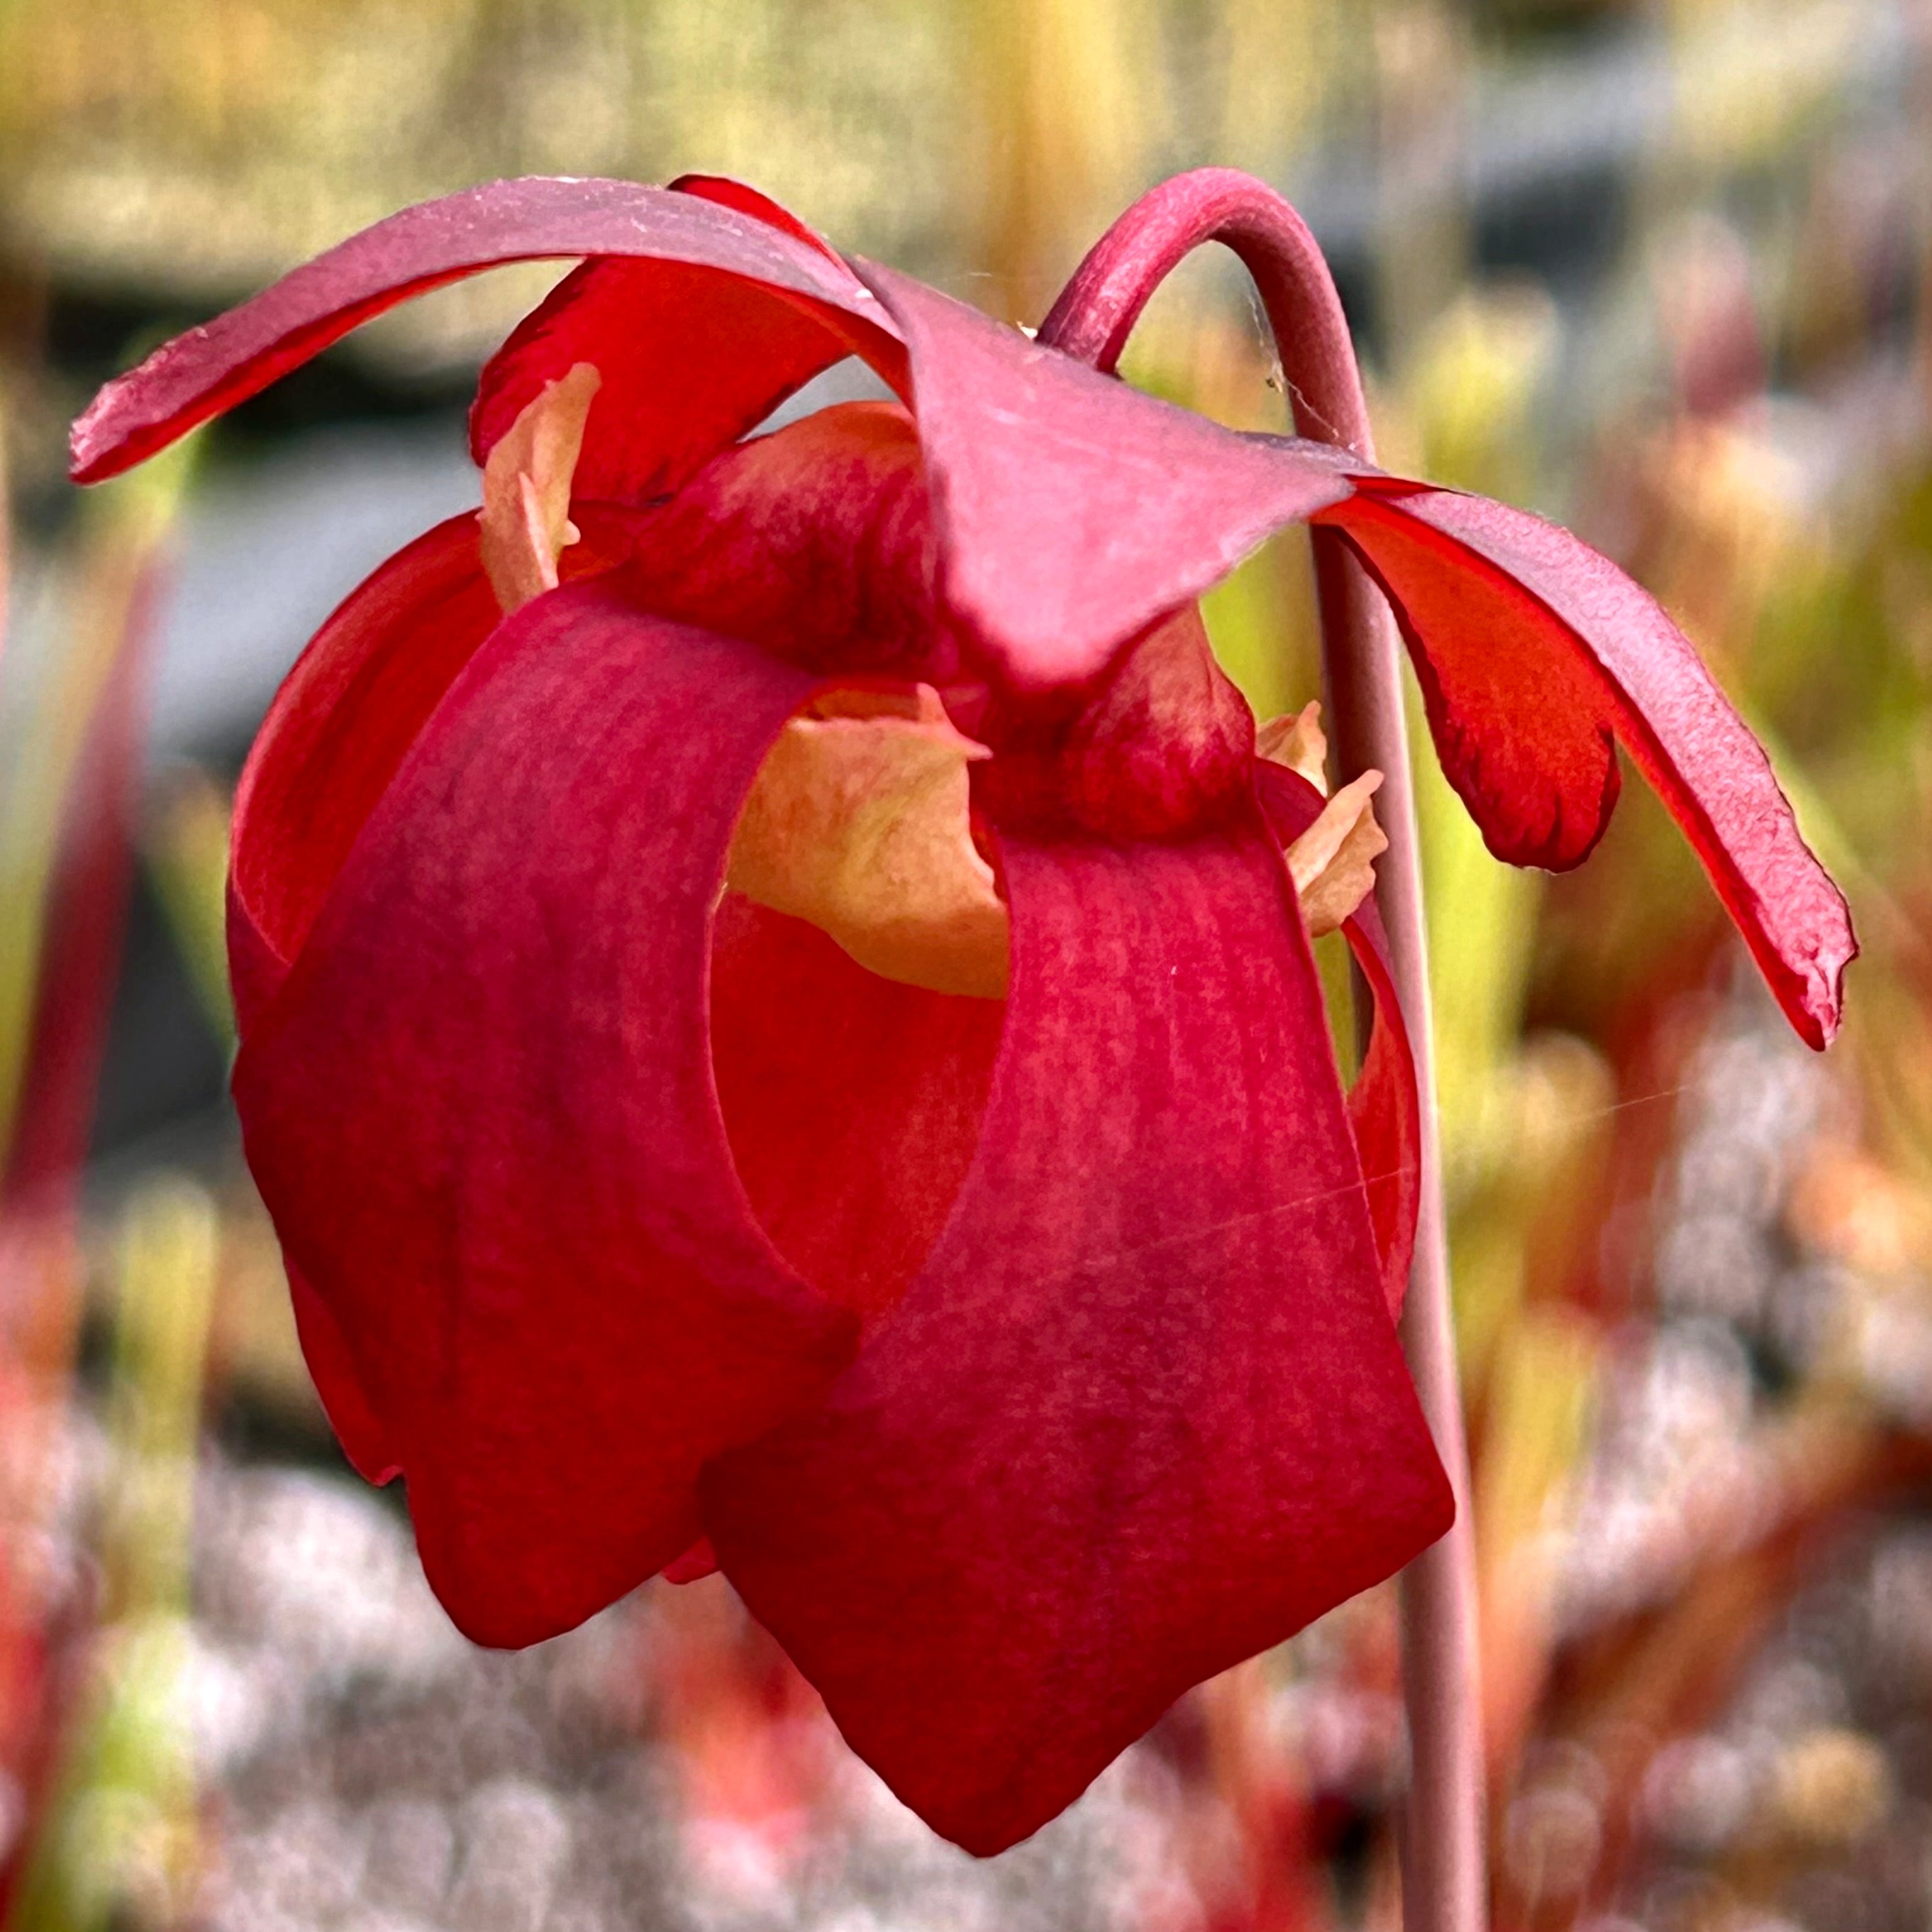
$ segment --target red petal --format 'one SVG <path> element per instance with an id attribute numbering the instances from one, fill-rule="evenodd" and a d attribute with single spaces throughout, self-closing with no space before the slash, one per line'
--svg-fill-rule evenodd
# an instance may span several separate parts
<path id="1" fill-rule="evenodd" d="M 94 482 L 124 470 L 201 422 L 252 394 L 364 321 L 414 295 L 508 261 L 580 256 L 635 256 L 705 268 L 786 292 L 842 338 L 855 328 L 884 368 L 895 363 L 892 324 L 849 272 L 767 222 L 700 196 L 622 181 L 536 178 L 490 183 L 401 211 L 299 268 L 249 302 L 173 340 L 103 390 L 73 430 L 71 473 L 77 482 Z"/>
<path id="2" fill-rule="evenodd" d="M 798 665 L 850 674 L 874 671 L 944 683 L 957 662 L 932 587 L 929 501 L 916 433 L 908 413 L 896 403 L 866 402 L 835 406 L 723 452 L 669 504 L 637 518 L 628 590 L 639 602 L 666 616 L 748 640 Z"/>
<path id="3" fill-rule="evenodd" d="M 679 176 L 667 184 L 671 190 L 692 195 L 737 211 L 778 229 L 814 249 L 842 269 L 849 271 L 843 257 L 816 231 L 761 191 L 730 177 L 691 172 Z"/>
<path id="4" fill-rule="evenodd" d="M 1814 1047 L 1828 1042 L 1839 1023 L 1843 970 L 1857 951 L 1846 902 L 1804 844 L 1762 748 L 1737 715 L 1692 646 L 1649 596 L 1608 561 L 1560 527 L 1490 500 L 1362 477 L 1359 494 L 1315 518 L 1340 529 L 1389 592 L 1411 646 L 1444 770 L 1500 858 L 1561 868 L 1579 862 L 1599 838 L 1617 794 L 1614 743 L 1620 741 L 1688 835 L 1795 1028 Z"/>
<path id="5" fill-rule="evenodd" d="M 476 515 L 468 512 L 433 528 L 383 563 L 332 614 L 286 677 L 254 742 L 238 788 L 232 837 L 227 938 L 238 1026 L 244 1036 L 285 976 L 361 827 L 452 682 L 502 619 L 481 564 Z M 628 545 L 630 520 L 602 506 L 575 506 L 581 539 L 562 551 L 559 566 L 566 580 L 608 568 Z"/>
<path id="6" fill-rule="evenodd" d="M 644 618 L 597 585 L 544 596 L 506 622 L 450 689 L 362 831 L 281 992 L 242 1047 L 234 1083 L 250 1162 L 293 1262 L 333 1315 L 360 1386 L 404 1469 L 426 1572 L 455 1621 L 481 1642 L 521 1644 L 568 1628 L 674 1559 L 700 1533 L 692 1484 L 706 1456 L 752 1438 L 819 1391 L 850 1354 L 855 1324 L 784 1265 L 754 1221 L 734 1169 L 711 1076 L 706 993 L 711 922 L 734 818 L 768 745 L 814 684 L 749 647 Z"/>
<path id="7" fill-rule="evenodd" d="M 675 1584 L 688 1584 L 718 1573 L 718 1563 L 708 1538 L 700 1538 L 692 1546 L 666 1566 L 662 1574 L 667 1580 Z"/>
<path id="8" fill-rule="evenodd" d="M 1281 858 L 1256 826 L 1220 839 L 1138 846 L 1004 844 L 1013 916 L 1014 985 L 978 1156 L 927 1268 L 820 1409 L 706 1471 L 706 1522 L 727 1574 L 820 1692 L 849 1742 L 933 1827 L 976 1852 L 997 1852 L 1053 1816 L 1187 1686 L 1278 1640 L 1408 1560 L 1448 1525 L 1452 1506 L 1389 1323 L 1306 938 L 1287 902 Z"/>
<path id="9" fill-rule="evenodd" d="M 326 1304 L 316 1294 L 296 1266 L 284 1262 L 296 1327 L 304 1358 L 332 1428 L 350 1464 L 365 1480 L 380 1487 L 403 1472 L 388 1433 L 364 1390 L 347 1344 Z"/>
<path id="10" fill-rule="evenodd" d="M 238 1024 L 244 1038 L 298 953 L 325 898 L 362 827 L 449 685 L 502 619 L 480 561 L 476 518 L 470 512 L 438 525 L 381 565 L 325 622 L 283 683 L 254 744 L 238 789 L 232 837 L 229 942 Z"/>
<path id="11" fill-rule="evenodd" d="M 908 347 L 920 439 L 934 482 L 948 598 L 981 630 L 1016 682 L 1032 686 L 1088 679 L 1126 638 L 1215 583 L 1273 531 L 1346 495 L 1350 485 L 1332 462 L 1291 443 L 1246 440 L 1192 413 L 1148 397 L 910 279 L 867 262 L 860 271 L 901 326 Z"/>
<path id="12" fill-rule="evenodd" d="M 1371 992 L 1376 1013 L 1369 1048 L 1348 1097 L 1348 1116 L 1364 1180 L 1390 1317 L 1400 1317 L 1412 1268 L 1421 1194 L 1421 1157 L 1419 1099 L 1416 1069 L 1394 977 L 1387 938 L 1372 898 L 1343 924 L 1342 932 Z"/>
<path id="13" fill-rule="evenodd" d="M 1367 1191 L 1370 1216 L 1391 1316 L 1399 1317 L 1406 1294 L 1420 1198 L 1420 1101 L 1412 1052 L 1395 987 L 1385 933 L 1372 896 L 1343 924 L 1342 932 L 1370 991 L 1375 1015 L 1370 1046 L 1347 1101 L 1349 1120 Z M 1285 848 L 1313 824 L 1322 807 L 1322 794 L 1299 773 L 1267 760 L 1257 760 L 1253 771 L 1262 806 L 1277 843 Z"/>
<path id="14" fill-rule="evenodd" d="M 581 361 L 597 365 L 604 380 L 590 416 L 573 484 L 577 496 L 639 504 L 678 489 L 717 453 L 750 430 L 805 382 L 848 354 L 874 351 L 869 328 L 838 327 L 840 318 L 762 283 L 711 267 L 607 257 L 583 263 L 524 321 L 483 370 L 471 419 L 471 448 L 478 464 L 541 389 Z M 821 238 L 757 190 L 725 178 L 687 175 L 670 187 L 774 227 L 819 254 L 856 292 L 863 292 L 844 262 Z"/>
<path id="15" fill-rule="evenodd" d="M 899 1300 L 933 1246 L 975 1152 L 1002 1024 L 1004 1002 L 935 993 L 874 976 L 814 927 L 732 895 L 720 912 L 713 950 L 712 1064 L 738 1170 L 762 1226 L 800 1272 L 843 1304 L 870 1317 Z"/>

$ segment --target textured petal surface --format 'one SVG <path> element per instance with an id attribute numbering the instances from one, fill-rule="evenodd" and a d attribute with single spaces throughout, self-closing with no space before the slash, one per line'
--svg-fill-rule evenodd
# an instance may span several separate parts
<path id="1" fill-rule="evenodd" d="M 762 1226 L 794 1265 L 829 1296 L 870 1319 L 898 1301 L 932 1250 L 975 1152 L 1004 1017 L 1004 1005 L 984 998 L 949 996 L 880 979 L 857 965 L 820 929 L 730 894 L 720 910 L 715 934 L 712 995 L 713 1066 L 737 1169 Z"/>
<path id="2" fill-rule="evenodd" d="M 1358 494 L 1316 518 L 1342 530 L 1389 592 L 1412 646 L 1444 769 L 1498 856 L 1516 862 L 1565 867 L 1581 860 L 1599 836 L 1617 795 L 1615 742 L 1621 742 L 1685 832 L 1794 1027 L 1814 1047 L 1829 1041 L 1839 1022 L 1843 969 L 1857 951 L 1845 901 L 1804 844 L 1762 748 L 1733 710 L 1691 644 L 1649 596 L 1611 563 L 1564 530 L 1491 500 L 1362 478 Z"/>
<path id="3" fill-rule="evenodd" d="M 1216 582 L 1274 530 L 1347 494 L 1350 484 L 1334 465 L 1292 442 L 1243 438 L 1192 413 L 1147 396 L 908 278 L 867 262 L 860 270 L 897 320 L 907 342 L 920 436 L 933 482 L 948 599 L 981 631 L 1016 683 L 1030 686 L 1082 680 L 1094 674 L 1120 642 Z"/>
<path id="4" fill-rule="evenodd" d="M 472 451 L 479 464 L 543 386 L 584 359 L 610 374 L 605 398 L 578 467 L 579 495 L 639 504 L 681 487 L 712 455 L 752 428 L 796 388 L 848 352 L 850 334 L 822 310 L 804 309 L 770 286 L 702 266 L 610 257 L 581 264 L 520 325 L 484 370 L 471 419 Z M 727 178 L 688 175 L 669 184 L 674 190 L 712 202 L 778 229 L 824 256 L 842 277 L 850 272 L 821 237 L 757 190 Z"/>
<path id="5" fill-rule="evenodd" d="M 759 1229 L 734 1171 L 712 1079 L 707 986 L 712 921 L 733 823 L 765 752 L 813 684 L 747 646 L 643 617 L 598 585 L 542 597 L 503 624 L 448 692 L 362 831 L 281 992 L 242 1048 L 235 1082 L 250 1160 L 294 1264 L 332 1314 L 389 1448 L 404 1468 L 425 1571 L 457 1623 L 481 1642 L 521 1644 L 568 1628 L 679 1556 L 700 1531 L 692 1484 L 706 1456 L 755 1436 L 816 1394 L 850 1354 L 855 1318 L 809 1291 Z"/>
<path id="6" fill-rule="evenodd" d="M 1077 722 L 1062 754 L 1062 782 L 1072 816 L 1083 827 L 1118 840 L 1172 836 L 1224 816 L 1230 803 L 1245 801 L 1255 732 L 1254 718 L 1245 698 L 1217 664 L 1198 608 L 1190 604 L 1175 610 L 1119 654 Z"/>
<path id="7" fill-rule="evenodd" d="M 933 593 L 928 497 L 917 436 L 910 416 L 896 403 L 839 404 L 723 452 L 668 504 L 638 518 L 628 594 L 663 615 L 746 639 L 806 668 L 853 674 L 871 670 L 944 685 L 958 668 L 957 655 Z"/>
<path id="8" fill-rule="evenodd" d="M 284 682 L 252 748 L 236 795 L 229 889 L 228 946 L 239 1028 L 244 1034 L 284 979 L 356 836 L 448 686 L 502 616 L 482 568 L 476 517 L 466 513 L 434 527 L 382 564 L 325 622 Z M 565 580 L 601 574 L 623 554 L 630 538 L 628 518 L 599 506 L 578 506 L 581 533 L 557 560 Z"/>
<path id="9" fill-rule="evenodd" d="M 94 481 L 120 472 L 202 422 L 250 396 L 370 318 L 410 296 L 506 262 L 578 256 L 646 258 L 781 291 L 830 334 L 833 360 L 859 340 L 886 370 L 896 366 L 893 326 L 867 291 L 822 250 L 756 217 L 700 196 L 620 181 L 534 178 L 491 183 L 404 209 L 298 268 L 248 302 L 166 344 L 136 369 L 106 386 L 74 428 L 70 456 L 76 481 Z M 692 413 L 706 426 L 681 431 L 708 453 L 736 432 L 723 425 L 741 412 L 698 397 Z M 528 392 L 508 401 L 504 428 L 545 381 L 587 356 L 580 346 L 558 367 L 532 374 Z M 701 327 L 703 314 L 680 296 L 670 308 Z M 734 375 L 755 389 L 762 374 Z"/>
<path id="10" fill-rule="evenodd" d="M 232 830 L 230 890 L 230 952 L 238 1023 L 244 1039 L 298 953 L 356 836 L 448 687 L 502 616 L 482 566 L 476 516 L 466 513 L 436 526 L 381 565 L 326 622 L 284 682 L 256 737 L 238 789 Z"/>
<path id="11" fill-rule="evenodd" d="M 435 527 L 382 564 L 326 621 L 285 680 L 251 750 L 237 794 L 231 836 L 226 927 L 230 976 L 240 1033 L 247 1039 L 281 986 L 357 834 L 448 685 L 500 621 L 500 613 L 481 568 L 476 518 L 464 514 Z M 349 1461 L 366 1480 L 380 1484 L 399 1473 L 398 1454 L 362 1385 L 336 1321 L 291 1260 L 286 1265 L 298 1337 L 320 1397 Z"/>
<path id="12" fill-rule="evenodd" d="M 1372 896 L 1363 899 L 1341 927 L 1374 1002 L 1374 1022 L 1368 1048 L 1348 1100 L 1349 1120 L 1367 1191 L 1371 1219 L 1390 1315 L 1399 1317 L 1406 1297 L 1420 1198 L 1420 1102 L 1412 1052 L 1395 986 L 1386 937 Z M 1324 802 L 1322 793 L 1305 774 L 1264 756 L 1254 765 L 1256 788 L 1271 832 L 1285 848 L 1307 833 L 1320 818 Z M 1294 723 L 1301 725 L 1303 744 L 1322 735 L 1308 711 L 1276 736 L 1278 748 L 1288 748 Z M 1317 753 L 1307 761 L 1318 771 L 1321 760 Z"/>
<path id="13" fill-rule="evenodd" d="M 933 1827 L 976 1852 L 998 1851 L 1054 1815 L 1187 1686 L 1263 1647 L 1402 1564 L 1447 1526 L 1452 1507 L 1390 1327 L 1306 939 L 1289 904 L 1280 856 L 1257 824 L 1223 838 L 1138 848 L 1003 842 L 1014 929 L 1014 983 L 978 1155 L 925 1270 L 820 1409 L 713 1465 L 705 1480 L 706 1524 L 727 1574 L 821 1693 L 849 1742 Z"/>

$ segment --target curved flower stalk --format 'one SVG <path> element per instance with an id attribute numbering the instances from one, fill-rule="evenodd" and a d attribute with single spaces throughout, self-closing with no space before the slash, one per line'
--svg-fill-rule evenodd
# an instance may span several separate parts
<path id="1" fill-rule="evenodd" d="M 502 182 L 409 211 L 351 240 L 110 386 L 75 429 L 75 475 L 111 475 L 406 295 L 506 260 L 585 256 L 484 370 L 471 422 L 484 508 L 416 538 L 349 598 L 291 673 L 256 744 L 237 799 L 229 932 L 241 1042 L 234 1084 L 250 1160 L 282 1237 L 304 1350 L 346 1450 L 372 1480 L 404 1473 L 425 1571 L 458 1624 L 484 1642 L 524 1644 L 568 1627 L 653 1574 L 722 1570 L 819 1690 L 849 1742 L 935 1829 L 990 1853 L 1052 1816 L 1179 1693 L 1405 1564 L 1448 1526 L 1453 1503 L 1394 1330 L 1417 1225 L 1420 1125 L 1412 1060 L 1368 885 L 1367 774 L 1325 801 L 1312 714 L 1266 734 L 1213 663 L 1192 600 L 1276 526 L 1331 517 L 1402 599 L 1466 797 L 1511 850 L 1580 857 L 1574 813 L 1606 810 L 1612 731 L 1638 741 L 1803 1027 L 1828 1034 L 1850 934 L 1761 758 L 1682 640 L 1612 572 L 1579 606 L 1580 545 L 1512 513 L 1400 483 L 1313 442 L 1241 436 L 1149 398 L 887 268 L 845 260 L 752 190 L 700 178 L 661 190 L 605 181 Z M 1330 1051 L 1308 938 L 1340 920 L 1379 1003 L 1362 1078 L 1345 1094 Z M 848 354 L 869 362 L 898 400 L 835 408 L 745 440 L 780 400 Z M 1457 586 L 1526 658 L 1506 675 L 1478 646 Z"/>

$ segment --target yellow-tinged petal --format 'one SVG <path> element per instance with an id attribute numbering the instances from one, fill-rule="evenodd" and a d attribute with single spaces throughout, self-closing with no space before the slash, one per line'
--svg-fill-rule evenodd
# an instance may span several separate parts
<path id="1" fill-rule="evenodd" d="M 492 448 L 485 466 L 480 524 L 482 560 L 498 601 L 507 614 L 558 584 L 557 558 L 580 536 L 568 515 L 572 481 L 590 404 L 602 382 L 595 364 L 580 362 L 561 378 L 545 386 Z"/>
<path id="2" fill-rule="evenodd" d="M 1009 985 L 1009 919 L 992 869 L 971 839 L 968 766 L 989 752 L 952 727 L 936 692 L 922 685 L 915 694 L 836 693 L 788 724 L 762 766 L 733 838 L 726 884 L 755 902 L 818 925 L 861 964 L 884 977 L 947 993 L 1002 998 Z"/>
<path id="3" fill-rule="evenodd" d="M 1328 789 L 1325 771 L 1326 740 L 1319 722 L 1321 707 L 1318 701 L 1310 701 L 1298 714 L 1282 716 L 1257 726 L 1256 755 L 1293 770 L 1325 796 Z"/>
<path id="4" fill-rule="evenodd" d="M 1337 929 L 1372 890 L 1374 882 L 1372 860 L 1387 848 L 1388 842 L 1374 818 L 1370 800 L 1383 781 L 1381 772 L 1370 769 L 1342 788 L 1325 805 L 1315 823 L 1288 847 L 1285 855 L 1311 936 L 1319 937 Z"/>

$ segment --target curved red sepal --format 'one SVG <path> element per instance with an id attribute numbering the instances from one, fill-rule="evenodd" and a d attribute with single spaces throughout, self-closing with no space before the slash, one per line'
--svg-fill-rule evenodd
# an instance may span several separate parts
<path id="1" fill-rule="evenodd" d="M 1348 1096 L 1348 1117 L 1367 1192 L 1370 1216 L 1391 1317 L 1400 1317 L 1412 1265 L 1421 1194 L 1420 1102 L 1412 1049 L 1395 985 L 1385 932 L 1372 896 L 1343 923 L 1342 932 L 1373 1000 L 1374 1019 L 1368 1048 Z M 1314 786 L 1297 772 L 1268 760 L 1257 760 L 1253 766 L 1256 790 L 1276 841 L 1284 848 L 1314 824 L 1324 802 Z"/>
<path id="2" fill-rule="evenodd" d="M 202 422 L 248 397 L 366 320 L 410 296 L 509 261 L 580 256 L 646 258 L 718 272 L 781 291 L 863 333 L 882 366 L 895 366 L 894 327 L 880 306 L 842 265 L 766 222 L 704 196 L 621 181 L 536 177 L 494 182 L 404 209 L 297 268 L 249 302 L 175 339 L 103 389 L 72 431 L 70 473 L 76 482 L 96 482 L 126 470 Z"/>
<path id="3" fill-rule="evenodd" d="M 918 282 L 868 262 L 856 265 L 898 322 L 907 346 L 920 442 L 932 480 L 946 597 L 978 628 L 1015 683 L 1028 687 L 1082 681 L 1097 672 L 1120 643 L 1215 583 L 1273 531 L 1346 495 L 1351 485 L 1332 460 L 1237 435 L 1196 415 L 1136 391 Z"/>
<path id="4" fill-rule="evenodd" d="M 1444 770 L 1498 856 L 1516 863 L 1566 867 L 1580 862 L 1599 838 L 1617 794 L 1614 743 L 1621 742 L 1685 832 L 1795 1029 L 1814 1048 L 1828 1042 L 1839 1022 L 1843 969 L 1858 951 L 1845 900 L 1805 844 L 1762 748 L 1730 705 L 1694 648 L 1646 592 L 1568 531 L 1499 502 L 1363 476 L 1355 494 L 1312 519 L 1340 530 L 1390 596 L 1414 658 Z"/>
<path id="5" fill-rule="evenodd" d="M 752 1438 L 818 1394 L 851 1354 L 856 1322 L 803 1284 L 758 1227 L 734 1171 L 711 1075 L 706 994 L 712 920 L 734 820 L 766 749 L 814 682 L 746 646 L 646 618 L 597 585 L 541 597 L 505 622 L 452 686 L 358 837 L 286 982 L 242 1047 L 234 1082 L 250 1161 L 292 1262 L 332 1316 L 387 1445 L 404 1467 L 425 1572 L 455 1622 L 480 1642 L 522 1644 L 569 1628 L 673 1560 L 700 1532 L 692 1484 L 706 1457 Z"/>
<path id="6" fill-rule="evenodd" d="M 997 1852 L 1053 1816 L 1187 1686 L 1270 1643 L 1401 1565 L 1445 1528 L 1454 1508 L 1390 1325 L 1311 961 L 1276 849 L 1254 824 L 1224 838 L 1160 845 L 1002 843 L 1013 919 L 1013 988 L 978 1155 L 927 1268 L 820 1409 L 711 1466 L 704 1480 L 706 1524 L 727 1575 L 821 1694 L 850 1744 L 933 1828 L 977 1853 Z"/>

